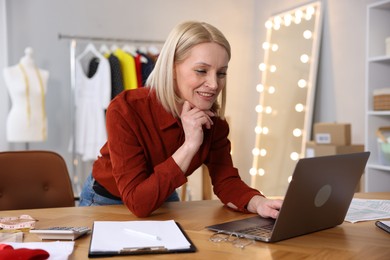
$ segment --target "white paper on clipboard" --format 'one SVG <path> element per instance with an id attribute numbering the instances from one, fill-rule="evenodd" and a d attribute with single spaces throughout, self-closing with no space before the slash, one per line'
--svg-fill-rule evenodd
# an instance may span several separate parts
<path id="1" fill-rule="evenodd" d="M 111 252 L 120 251 L 126 248 L 164 247 L 168 250 L 189 249 L 191 245 L 181 230 L 173 220 L 169 220 L 167 221 L 95 221 L 94 223 L 91 241 L 90 250 L 92 252 Z M 159 239 L 153 239 L 143 236 L 126 232 L 126 229 L 129 229 L 148 234 L 159 237 Z"/>

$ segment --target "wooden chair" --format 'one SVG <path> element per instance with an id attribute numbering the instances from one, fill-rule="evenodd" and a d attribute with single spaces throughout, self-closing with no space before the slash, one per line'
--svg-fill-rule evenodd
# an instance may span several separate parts
<path id="1" fill-rule="evenodd" d="M 75 201 L 71 182 L 65 161 L 59 154 L 49 151 L 9 151 L 0 153 L 0 210 L 28 209 L 37 208 L 46 208 L 75 206 Z"/>
<path id="2" fill-rule="evenodd" d="M 212 194 L 212 189 L 211 180 L 207 166 L 203 165 L 201 166 L 202 178 L 202 200 L 211 200 L 213 195 Z M 187 183 L 186 183 L 181 186 L 181 192 L 180 199 L 181 201 L 185 201 L 188 199 L 187 196 Z"/>

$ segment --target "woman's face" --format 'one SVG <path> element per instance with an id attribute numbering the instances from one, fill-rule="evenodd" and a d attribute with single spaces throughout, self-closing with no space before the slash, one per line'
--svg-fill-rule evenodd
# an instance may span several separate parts
<path id="1" fill-rule="evenodd" d="M 176 93 L 184 100 L 186 100 L 196 107 L 202 110 L 209 110 L 215 102 L 220 92 L 226 84 L 226 76 L 229 59 L 227 51 L 219 44 L 209 42 L 211 43 L 203 43 L 196 45 L 190 49 L 188 57 L 181 62 L 174 65 L 174 75 L 176 86 Z"/>

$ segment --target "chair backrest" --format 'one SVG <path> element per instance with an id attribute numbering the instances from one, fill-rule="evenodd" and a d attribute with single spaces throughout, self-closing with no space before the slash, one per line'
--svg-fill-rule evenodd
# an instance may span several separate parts
<path id="1" fill-rule="evenodd" d="M 28 209 L 37 208 L 47 208 L 75 206 L 72 186 L 65 161 L 59 154 L 49 151 L 11 151 L 9 152 L 0 152 L 0 210 Z"/>

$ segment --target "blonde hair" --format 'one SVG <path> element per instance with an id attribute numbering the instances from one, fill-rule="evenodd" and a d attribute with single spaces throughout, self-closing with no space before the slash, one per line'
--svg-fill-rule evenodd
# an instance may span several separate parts
<path id="1" fill-rule="evenodd" d="M 147 80 L 146 85 L 155 90 L 157 98 L 165 109 L 176 117 L 180 116 L 176 103 L 181 103 L 184 101 L 175 93 L 174 78 L 174 64 L 182 61 L 187 58 L 190 49 L 199 43 L 213 42 L 218 44 L 225 48 L 228 54 L 229 60 L 231 56 L 231 51 L 230 44 L 222 33 L 218 29 L 211 25 L 203 22 L 188 21 L 177 25 L 170 33 L 167 38 L 157 60 L 154 68 Z M 220 102 L 215 103 L 211 109 L 223 118 L 224 116 L 226 101 L 226 87 L 224 86 L 221 93 Z"/>

